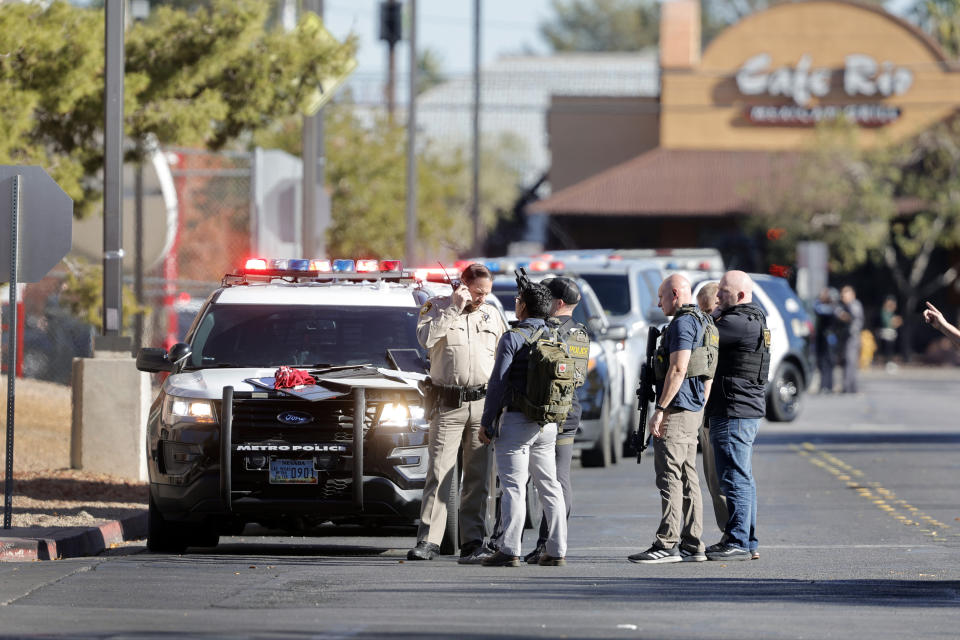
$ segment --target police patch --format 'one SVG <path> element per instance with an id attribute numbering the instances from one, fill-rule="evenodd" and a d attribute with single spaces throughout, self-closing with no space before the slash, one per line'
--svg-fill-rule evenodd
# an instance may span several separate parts
<path id="1" fill-rule="evenodd" d="M 420 311 L 420 315 L 423 315 L 429 312 L 432 307 L 433 306 L 431 301 L 427 301 L 423 306 Z"/>

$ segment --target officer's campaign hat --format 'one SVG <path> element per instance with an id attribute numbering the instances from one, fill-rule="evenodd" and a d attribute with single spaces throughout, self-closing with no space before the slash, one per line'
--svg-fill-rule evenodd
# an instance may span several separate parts
<path id="1" fill-rule="evenodd" d="M 572 279 L 561 276 L 546 279 L 541 283 L 549 289 L 553 298 L 561 300 L 566 304 L 571 305 L 579 303 L 581 296 L 578 288 L 576 284 Z"/>

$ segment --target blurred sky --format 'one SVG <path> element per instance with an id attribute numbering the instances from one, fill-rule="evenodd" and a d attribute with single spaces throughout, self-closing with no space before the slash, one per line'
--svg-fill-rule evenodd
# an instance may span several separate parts
<path id="1" fill-rule="evenodd" d="M 548 48 L 539 34 L 538 24 L 552 14 L 549 0 L 482 0 L 482 34 L 481 57 L 484 65 L 502 55 L 527 51 L 547 54 Z M 418 0 L 418 49 L 432 49 L 439 55 L 443 72 L 449 74 L 469 73 L 472 68 L 473 42 L 472 20 L 474 0 Z M 332 33 L 342 40 L 351 32 L 359 36 L 358 66 L 354 75 L 382 75 L 386 68 L 386 44 L 378 40 L 379 0 L 325 0 L 325 22 Z M 902 16 L 916 0 L 887 0 L 887 9 Z M 397 46 L 397 70 L 402 74 L 407 67 L 406 41 Z"/>
<path id="2" fill-rule="evenodd" d="M 473 0 L 418 0 L 418 50 L 431 49 L 439 55 L 443 72 L 451 74 L 466 73 L 472 69 L 473 43 Z M 482 29 L 481 58 L 485 65 L 503 54 L 517 53 L 527 49 L 544 54 L 548 50 L 538 33 L 538 22 L 551 14 L 549 0 L 482 0 Z M 379 25 L 379 0 L 324 0 L 324 16 L 328 29 L 341 40 L 352 32 L 359 36 L 358 67 L 355 74 L 383 74 L 386 68 L 386 44 L 378 39 Z M 403 72 L 407 67 L 408 52 L 405 41 L 397 45 L 397 70 Z"/>

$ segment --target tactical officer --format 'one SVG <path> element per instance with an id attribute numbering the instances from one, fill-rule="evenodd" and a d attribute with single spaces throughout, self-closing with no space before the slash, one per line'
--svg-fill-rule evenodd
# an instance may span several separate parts
<path id="1" fill-rule="evenodd" d="M 482 561 L 483 566 L 518 566 L 522 532 L 525 516 L 525 495 L 528 473 L 532 476 L 545 511 L 549 534 L 544 553 L 539 556 L 538 564 L 544 566 L 561 566 L 565 564 L 566 542 L 566 521 L 563 511 L 563 494 L 556 477 L 555 444 L 557 432 L 557 422 L 538 422 L 527 416 L 527 410 L 535 410 L 527 396 L 529 366 L 534 342 L 548 330 L 545 322 L 552 305 L 552 297 L 545 285 L 532 283 L 520 288 L 515 304 L 519 322 L 514 329 L 506 333 L 498 346 L 495 366 L 489 381 L 489 393 L 483 410 L 481 438 L 486 444 L 494 440 L 498 474 L 503 493 L 500 506 L 503 525 L 503 535 L 500 548 L 496 553 Z"/>
<path id="2" fill-rule="evenodd" d="M 428 464 L 423 495 L 417 545 L 407 554 L 408 560 L 430 560 L 438 555 L 448 516 L 445 496 L 449 495 L 459 448 L 463 446 L 463 479 L 459 518 L 460 525 L 459 538 L 462 558 L 478 553 L 489 555 L 483 544 L 485 529 L 483 512 L 488 490 L 486 485 L 488 452 L 478 437 L 488 379 L 493 368 L 496 346 L 506 327 L 498 310 L 484 300 L 492 288 L 492 275 L 484 265 L 474 263 L 461 273 L 461 284 L 450 295 L 430 299 L 421 308 L 417 331 L 418 341 L 429 352 L 432 414 L 428 439 Z"/>
<path id="3" fill-rule="evenodd" d="M 561 276 L 543 280 L 541 284 L 547 287 L 553 298 L 551 313 L 548 324 L 557 328 L 567 347 L 568 353 L 576 361 L 578 388 L 585 381 L 589 356 L 589 336 L 585 327 L 573 319 L 572 314 L 581 298 L 577 285 L 572 279 Z M 559 426 L 556 442 L 556 474 L 562 490 L 566 517 L 568 521 L 572 508 L 572 490 L 570 476 L 574 439 L 580 424 L 582 409 L 578 395 L 573 396 L 572 408 L 565 421 Z M 541 520 L 538 539 L 536 548 L 525 556 L 524 560 L 530 564 L 536 564 L 545 552 L 545 547 L 549 534 L 548 522 L 545 513 Z"/>
<path id="4" fill-rule="evenodd" d="M 707 548 L 706 553 L 709 560 L 741 560 L 759 557 L 756 529 L 757 506 L 756 485 L 752 472 L 752 449 L 761 418 L 765 415 L 765 392 L 770 360 L 770 335 L 762 309 L 752 301 L 753 281 L 743 271 L 727 271 L 720 281 L 718 292 L 720 314 L 716 321 L 719 338 L 719 360 L 716 377 L 707 407 L 709 429 L 721 491 L 726 496 L 729 515 L 721 541 Z"/>
<path id="5" fill-rule="evenodd" d="M 664 333 L 656 353 L 655 372 L 657 395 L 655 410 L 648 422 L 654 445 L 656 483 L 661 495 L 662 516 L 654 544 L 645 551 L 628 556 L 631 562 L 648 564 L 706 560 L 702 536 L 702 500 L 696 463 L 698 433 L 717 358 L 713 320 L 694 305 L 689 281 L 681 275 L 674 274 L 663 281 L 658 290 L 659 304 L 666 316 L 674 316 Z"/>

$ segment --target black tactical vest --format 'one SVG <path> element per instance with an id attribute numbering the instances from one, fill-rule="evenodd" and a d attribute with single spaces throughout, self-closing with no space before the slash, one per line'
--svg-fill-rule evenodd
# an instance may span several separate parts
<path id="1" fill-rule="evenodd" d="M 766 383 L 768 377 L 770 361 L 770 332 L 766 324 L 764 315 L 759 309 L 752 305 L 737 305 L 724 312 L 724 315 L 744 315 L 760 323 L 761 330 L 752 351 L 724 351 L 717 368 L 716 375 L 720 376 L 741 378 L 762 384 Z"/>

